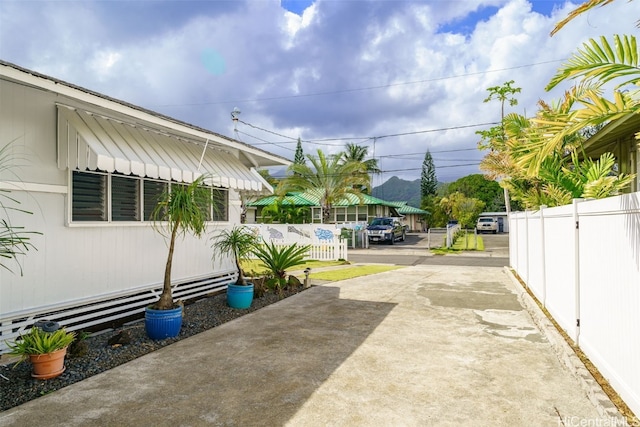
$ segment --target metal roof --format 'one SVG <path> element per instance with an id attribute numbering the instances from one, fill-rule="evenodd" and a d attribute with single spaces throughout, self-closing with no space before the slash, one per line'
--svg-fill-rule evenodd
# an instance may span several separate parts
<path id="1" fill-rule="evenodd" d="M 409 214 L 429 214 L 429 212 L 428 211 L 413 207 L 405 204 L 405 205 L 396 208 L 400 214 L 406 215 Z"/>
<path id="2" fill-rule="evenodd" d="M 305 206 L 317 206 L 316 202 L 308 200 L 299 193 L 290 193 L 282 199 L 282 205 Z M 280 196 L 273 195 L 271 196 L 265 197 L 255 201 L 247 203 L 247 206 L 268 206 L 276 203 Z"/>
<path id="3" fill-rule="evenodd" d="M 356 195 L 350 194 L 332 205 L 335 207 L 360 206 L 365 205 L 379 205 L 396 208 L 406 205 L 402 202 L 391 202 L 383 200 L 367 194 L 362 194 L 362 201 Z M 320 197 L 310 192 L 305 192 L 301 193 L 291 193 L 287 194 L 286 199 L 282 204 L 290 204 L 300 206 L 320 206 Z M 273 204 L 278 198 L 278 196 L 269 196 L 247 204 L 250 206 L 265 206 Z M 420 210 L 420 213 L 427 212 Z"/>

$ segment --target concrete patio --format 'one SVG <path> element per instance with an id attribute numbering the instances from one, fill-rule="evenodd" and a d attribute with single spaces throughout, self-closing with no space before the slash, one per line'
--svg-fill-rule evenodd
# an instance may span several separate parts
<path id="1" fill-rule="evenodd" d="M 246 316 L 0 414 L 0 426 L 330 426 L 483 426 L 569 426 L 584 422 L 611 422 L 617 411 L 598 388 L 585 389 L 583 368 L 560 362 L 573 359 L 567 354 L 559 354 L 556 331 L 538 327 L 520 301 L 520 292 L 503 268 L 424 265 L 318 286 Z"/>

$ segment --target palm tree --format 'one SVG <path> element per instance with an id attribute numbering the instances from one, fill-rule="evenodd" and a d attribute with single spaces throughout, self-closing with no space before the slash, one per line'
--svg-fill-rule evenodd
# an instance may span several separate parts
<path id="1" fill-rule="evenodd" d="M 373 158 L 369 159 L 366 159 L 368 155 L 368 147 L 359 145 L 352 143 L 347 143 L 345 147 L 345 151 L 343 153 L 343 162 L 357 162 L 363 164 L 366 172 L 370 174 L 382 173 L 378 165 L 378 160 Z"/>
<path id="2" fill-rule="evenodd" d="M 368 187 L 370 183 L 369 176 L 363 171 L 362 164 L 357 162 L 345 162 L 342 154 L 326 156 L 319 148 L 317 156 L 307 155 L 310 165 L 304 164 L 292 164 L 287 171 L 291 174 L 280 183 L 277 190 L 278 194 L 284 195 L 288 193 L 298 191 L 307 193 L 318 198 L 322 211 L 323 221 L 328 222 L 332 206 L 349 195 L 353 195 L 362 200 L 361 187 Z"/>
<path id="3" fill-rule="evenodd" d="M 231 255 L 238 271 L 238 276 L 235 284 L 239 286 L 246 285 L 241 263 L 251 251 L 258 240 L 256 235 L 250 229 L 245 226 L 234 226 L 233 228 L 221 230 L 213 239 L 213 247 L 221 255 Z M 214 259 L 218 254 L 214 251 Z"/>
<path id="4" fill-rule="evenodd" d="M 206 231 L 206 222 L 209 217 L 209 209 L 213 205 L 212 188 L 204 186 L 206 176 L 202 175 L 190 184 L 173 184 L 161 197 L 152 215 L 155 229 L 161 234 L 169 239 L 169 250 L 165 268 L 163 290 L 154 308 L 160 310 L 166 310 L 174 308 L 174 302 L 172 296 L 171 277 L 172 263 L 176 240 L 179 234 L 183 235 L 190 233 L 199 238 Z"/>
<path id="5" fill-rule="evenodd" d="M 382 172 L 378 165 L 378 160 L 373 158 L 367 159 L 368 153 L 368 147 L 359 145 L 352 143 L 346 143 L 345 150 L 342 154 L 344 163 L 351 162 L 359 163 L 362 167 L 364 173 L 370 174 L 378 174 Z M 366 193 L 370 193 L 370 188 L 359 187 L 358 189 L 362 192 Z"/>

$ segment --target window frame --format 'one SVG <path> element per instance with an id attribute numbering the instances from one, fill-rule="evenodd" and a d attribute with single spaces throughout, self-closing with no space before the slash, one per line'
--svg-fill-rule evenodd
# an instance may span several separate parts
<path id="1" fill-rule="evenodd" d="M 161 184 L 164 192 L 173 185 L 186 185 L 187 183 L 142 177 L 134 175 L 126 175 L 118 173 L 112 173 L 99 170 L 84 170 L 72 169 L 69 173 L 68 207 L 67 226 L 120 226 L 125 225 L 129 226 L 150 225 L 154 222 L 151 218 L 151 212 L 146 212 L 150 205 L 145 199 L 145 189 L 149 188 L 144 184 L 150 182 Z M 75 176 L 87 175 L 102 176 L 106 181 L 104 190 L 106 194 L 104 198 L 104 206 L 102 210 L 105 220 L 90 220 L 74 219 L 75 199 L 74 190 Z M 137 219 L 133 220 L 128 219 L 114 219 L 113 210 L 113 193 L 114 189 L 113 178 L 120 179 L 130 179 L 136 181 L 135 190 L 135 208 Z M 215 201 L 209 207 L 207 223 L 229 222 L 230 206 L 230 191 L 226 188 L 206 185 L 211 191 L 225 196 L 217 198 L 223 209 L 221 215 L 214 214 Z"/>

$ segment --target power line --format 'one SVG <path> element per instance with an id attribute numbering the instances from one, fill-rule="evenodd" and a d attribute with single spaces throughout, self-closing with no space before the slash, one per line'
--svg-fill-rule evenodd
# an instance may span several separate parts
<path id="1" fill-rule="evenodd" d="M 329 141 L 360 140 L 365 141 L 369 140 L 393 137 L 412 135 L 427 133 L 441 132 L 445 131 L 493 125 L 499 124 L 499 122 L 488 122 L 486 123 L 482 123 L 441 128 L 422 130 L 384 135 L 365 137 L 344 137 L 336 138 L 314 139 L 309 140 L 301 139 L 302 142 L 313 143 L 316 141 L 324 142 Z M 295 138 L 288 136 L 239 120 L 242 123 L 253 128 L 285 138 L 290 139 L 290 142 L 281 142 L 284 143 L 297 143 L 298 138 Z M 264 144 L 253 144 L 256 145 L 260 145 L 273 144 L 269 142 L 265 142 Z"/>
<path id="2" fill-rule="evenodd" d="M 439 166 L 435 166 L 435 169 L 446 169 L 458 167 L 475 166 L 480 165 L 480 162 L 474 162 L 472 163 L 468 163 L 452 165 Z M 377 174 L 375 176 L 393 172 L 402 172 L 420 170 L 423 168 L 404 168 L 402 169 L 396 169 L 382 170 Z M 279 179 L 283 179 L 287 177 L 286 175 L 272 175 L 273 178 Z M 340 176 L 342 175 L 336 174 L 330 174 L 329 176 Z"/>
<path id="3" fill-rule="evenodd" d="M 393 83 L 382 85 L 345 89 L 304 94 L 289 95 L 261 98 L 238 100 L 232 100 L 209 102 L 177 104 L 167 104 L 159 105 L 156 107 L 171 107 L 194 106 L 214 105 L 249 102 L 256 102 L 280 100 L 329 95 L 383 89 L 394 87 L 426 83 L 451 79 L 481 75 L 485 74 L 512 70 L 565 61 L 565 59 L 559 59 L 539 62 L 492 70 L 488 70 L 456 75 L 414 81 Z"/>

